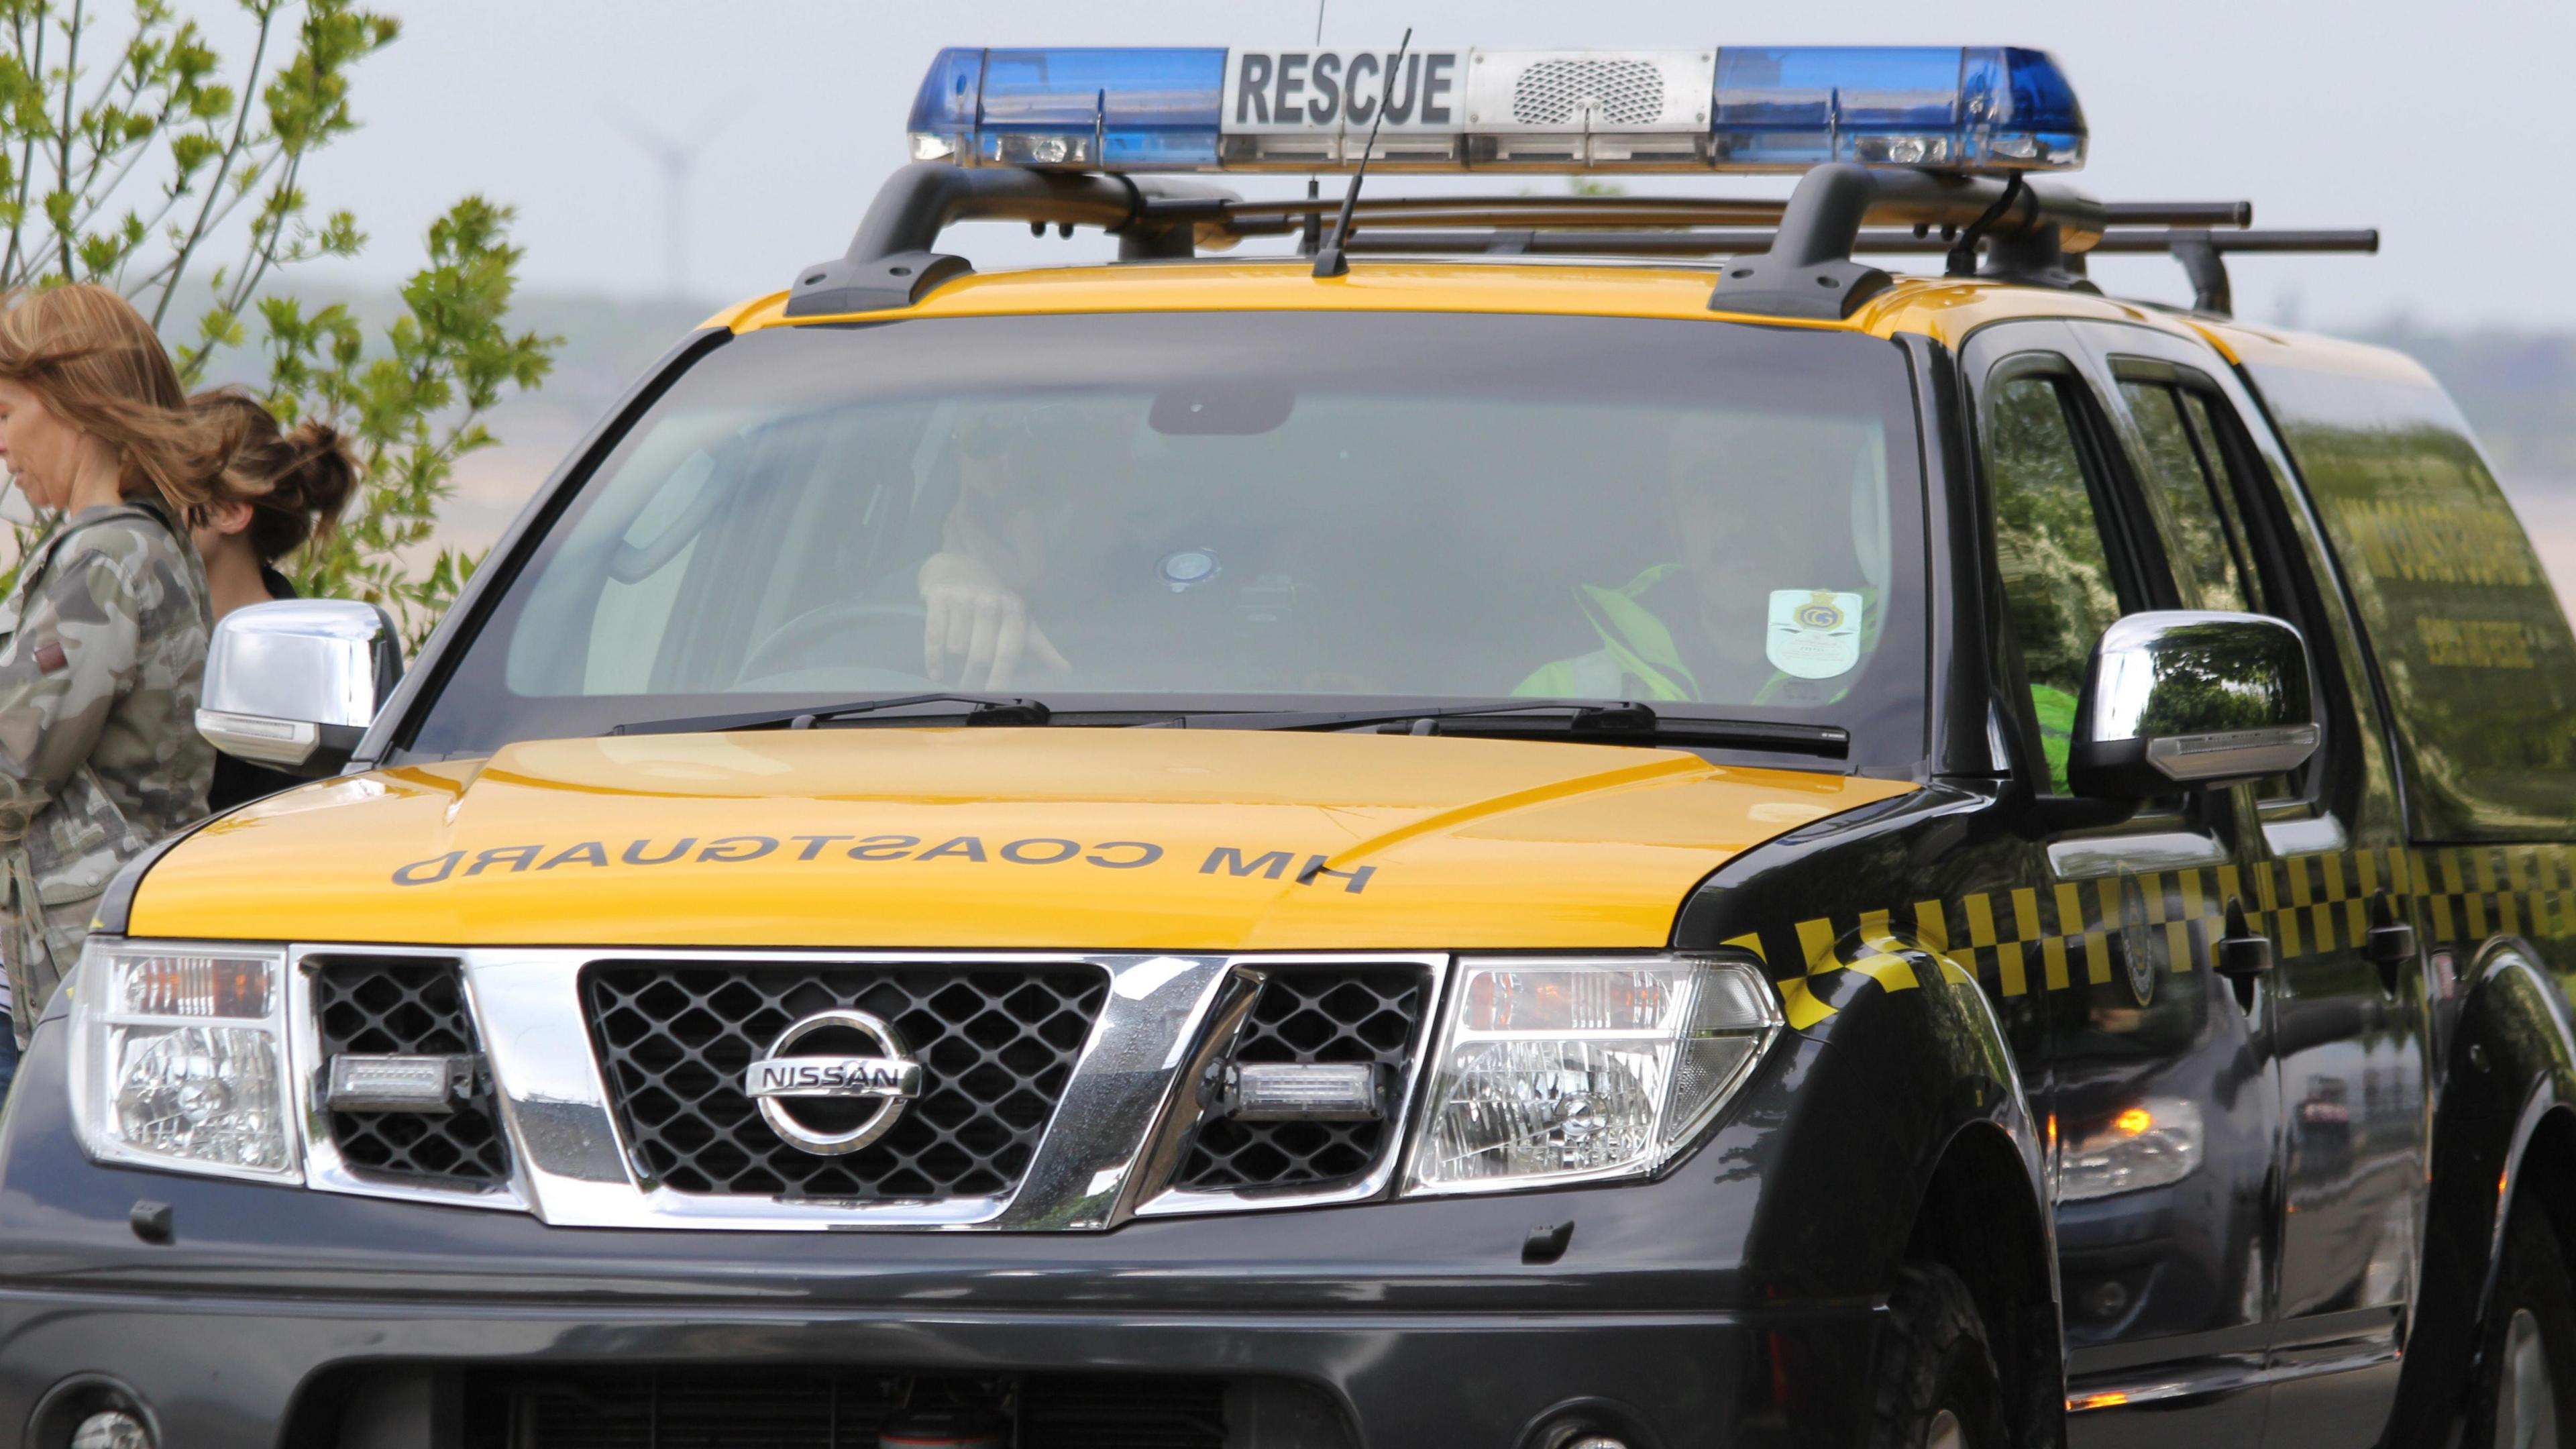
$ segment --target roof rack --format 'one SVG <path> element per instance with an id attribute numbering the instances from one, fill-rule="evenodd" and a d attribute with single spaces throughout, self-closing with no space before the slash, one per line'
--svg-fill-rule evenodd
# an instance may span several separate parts
<path id="1" fill-rule="evenodd" d="M 1891 282 L 1888 272 L 1853 260 L 1856 254 L 1944 254 L 1949 271 L 2087 291 L 2085 254 L 2169 254 L 2185 266 L 2198 311 L 2227 316 L 2233 303 L 2224 256 L 2252 252 L 2377 252 L 2377 231 L 2253 231 L 2247 202 L 2105 203 L 2046 184 L 1836 163 L 1806 172 L 1788 200 L 1601 197 L 1361 197 L 1346 248 L 1351 254 L 1442 253 L 1731 257 L 1710 299 L 1712 310 L 1800 318 L 1843 318 Z M 906 307 L 971 264 L 934 249 L 946 226 L 978 218 L 1100 228 L 1121 238 L 1121 260 L 1183 258 L 1245 238 L 1314 232 L 1309 219 L 1339 212 L 1338 197 L 1247 201 L 1216 187 L 1159 177 L 954 166 L 920 161 L 896 173 L 873 203 L 844 257 L 803 270 L 786 303 L 789 316 L 844 314 Z"/>
<path id="2" fill-rule="evenodd" d="M 1219 188 L 1159 177 L 1005 169 L 965 169 L 937 162 L 915 162 L 894 173 L 870 206 L 844 256 L 801 270 L 784 311 L 790 316 L 858 313 L 910 306 L 931 289 L 972 269 L 967 259 L 934 251 L 940 233 L 957 222 L 987 219 L 1023 221 L 1035 226 L 1095 226 L 1121 238 L 1121 260 L 1186 257 L 1195 253 L 1191 226 L 1177 217 L 1148 215 L 1151 202 L 1213 204 L 1236 199 Z"/>
<path id="3" fill-rule="evenodd" d="M 1413 255 L 1436 254 L 1679 257 L 1732 256 L 1769 251 L 1777 231 L 1750 227 L 1647 230 L 1490 229 L 1483 231 L 1378 229 L 1353 238 L 1346 248 L 1352 255 Z M 2081 275 L 2083 258 L 2117 254 L 2170 255 L 2183 265 L 2194 292 L 2193 310 L 2221 317 L 2232 315 L 2232 290 L 2223 257 L 2234 253 L 2377 253 L 2380 238 L 2376 229 L 2324 230 L 2224 230 L 2179 227 L 2151 230 L 2107 229 L 2086 252 L 2066 257 L 2065 266 Z M 1868 229 L 1859 233 L 1852 249 L 1856 255 L 1944 255 L 1954 249 L 1953 239 L 1908 230 Z"/>

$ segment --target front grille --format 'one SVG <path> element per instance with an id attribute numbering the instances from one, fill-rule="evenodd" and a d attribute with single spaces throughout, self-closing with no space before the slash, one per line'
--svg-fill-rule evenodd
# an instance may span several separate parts
<path id="1" fill-rule="evenodd" d="M 1338 1408 L 1317 1389 L 1284 1381 L 1125 1374 L 914 1374 L 865 1369 L 692 1366 L 470 1371 L 465 1380 L 462 1449 L 727 1449 L 876 1449 L 879 1434 L 902 1413 L 946 1409 L 978 1410 L 1007 1426 L 1012 1449 L 1225 1449 L 1231 1408 L 1244 1420 L 1242 1441 L 1310 1449 L 1346 1449 L 1352 1442 Z"/>
<path id="2" fill-rule="evenodd" d="M 692 1194 L 755 1194 L 840 1200 L 924 1199 L 1005 1194 L 1024 1173 L 1106 996 L 1107 975 L 1097 967 L 713 965 L 609 962 L 590 965 L 582 977 L 591 1030 L 636 1168 L 646 1181 Z M 923 1070 L 922 1092 L 884 1136 L 854 1153 L 821 1157 L 787 1143 L 768 1126 L 742 1087 L 744 1072 L 792 1022 L 832 1008 L 856 1008 L 891 1023 Z"/>
<path id="3" fill-rule="evenodd" d="M 431 1181 L 438 1186 L 477 1188 L 501 1184 L 509 1175 L 508 1146 L 500 1127 L 488 1072 L 480 1067 L 480 1046 L 464 999 L 459 964 L 453 960 L 362 956 L 319 959 L 313 979 L 314 1012 L 323 1062 L 342 1053 L 377 1054 L 474 1055 L 477 1060 L 472 1093 L 446 1114 L 395 1112 L 332 1112 L 329 1119 L 332 1138 L 344 1166 L 362 1176 Z"/>
<path id="4" fill-rule="evenodd" d="M 1425 1006 L 1427 974 L 1415 966 L 1280 967 L 1265 983 L 1233 1047 L 1232 1058 L 1241 1063 L 1379 1063 L 1400 1076 L 1413 1049 Z M 1185 1191 L 1224 1191 L 1263 1188 L 1318 1189 L 1365 1175 L 1388 1145 L 1385 1122 L 1246 1122 L 1217 1118 L 1202 1123 L 1174 1184 Z"/>

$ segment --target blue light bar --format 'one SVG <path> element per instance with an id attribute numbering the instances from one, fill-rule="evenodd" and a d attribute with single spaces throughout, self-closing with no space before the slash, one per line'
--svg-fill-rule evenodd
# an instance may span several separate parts
<path id="1" fill-rule="evenodd" d="M 1713 123 L 1717 169 L 1802 170 L 1833 161 L 1953 170 L 2075 169 L 2083 160 L 2087 130 L 2064 72 L 2043 51 L 2003 48 L 1871 47 L 1727 48 L 1719 51 Z"/>
<path id="2" fill-rule="evenodd" d="M 1449 171 L 1477 169 L 1798 172 L 1833 160 L 1962 172 L 2077 169 L 2085 160 L 2086 126 L 2067 78 L 2045 52 L 2013 48 L 1805 47 L 1603 52 L 1508 51 L 1421 47 L 1398 59 L 1391 49 L 944 49 L 927 72 L 908 125 L 915 157 L 968 165 L 1147 171 L 1349 169 L 1383 118 L 1371 164 L 1386 170 Z"/>
<path id="3" fill-rule="evenodd" d="M 1198 170 L 1218 167 L 1220 87 L 1227 54 L 1223 49 L 1084 48 L 989 50 L 950 48 L 937 57 L 916 99 L 910 126 L 916 159 L 951 159 L 966 164 L 1034 166 L 1095 170 Z"/>

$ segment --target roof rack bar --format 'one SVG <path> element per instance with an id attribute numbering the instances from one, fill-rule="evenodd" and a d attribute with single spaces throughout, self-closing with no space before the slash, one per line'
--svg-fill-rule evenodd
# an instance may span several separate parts
<path id="1" fill-rule="evenodd" d="M 915 162 L 894 174 L 871 205 L 844 256 L 801 270 L 784 309 L 787 316 L 833 315 L 909 306 L 932 287 L 972 269 L 966 259 L 934 251 L 942 231 L 957 222 L 980 219 L 1095 226 L 1120 234 L 1122 258 L 1192 255 L 1191 227 L 1183 220 L 1148 216 L 1148 200 L 1167 199 L 1217 204 L 1234 198 L 1218 188 L 1160 177 L 1062 173 L 1015 168 L 963 168 L 940 162 Z"/>
<path id="2" fill-rule="evenodd" d="M 1788 207 L 1787 201 L 1739 198 L 1601 196 L 1428 196 L 1361 198 L 1354 214 L 1387 222 L 1433 213 L 1464 218 L 1490 218 L 1546 226 L 1701 224 L 1706 225 L 1777 225 Z M 1149 216 L 1220 222 L 1236 227 L 1338 212 L 1339 202 L 1328 198 L 1237 201 L 1153 200 L 1147 206 Z M 2117 227 L 2244 227 L 2251 224 L 2251 202 L 2135 202 L 2103 204 L 2103 225 Z"/>
<path id="3" fill-rule="evenodd" d="M 1441 230 L 1398 231 L 1381 228 L 1353 241 L 1352 251 L 1370 254 L 1507 252 L 1558 255 L 1666 255 L 1680 257 L 1732 256 L 1767 251 L 1778 234 L 1772 229 L 1744 227 L 1677 230 L 1494 230 L 1482 233 Z M 2206 242 L 2218 253 L 2369 253 L 2378 250 L 2376 230 L 2215 231 L 2206 233 Z M 2105 231 L 2086 254 L 2168 254 L 2202 234 L 2195 229 L 2158 229 Z M 1919 236 L 1910 229 L 1871 228 L 1858 233 L 1852 249 L 1855 254 L 1942 255 L 1955 245 L 1935 232 Z"/>
<path id="4" fill-rule="evenodd" d="M 2252 229 L 2240 231 L 2210 230 L 2199 236 L 2218 253 L 2377 253 L 2381 237 L 2376 228 L 2356 229 Z M 2194 229 L 2178 228 L 2162 232 L 2107 232 L 2091 249 L 2093 254 L 2170 252 L 2196 234 Z"/>
<path id="5" fill-rule="evenodd" d="M 1414 196 L 1360 198 L 1354 216 L 1378 219 L 1434 213 L 1550 225 L 1727 224 L 1774 224 L 1782 217 L 1788 203 L 1769 199 L 1664 197 Z M 1339 200 L 1331 198 L 1207 202 L 1157 199 L 1148 204 L 1148 215 L 1159 218 L 1217 221 L 1232 225 L 1295 220 L 1308 215 L 1338 213 Z"/>
<path id="6" fill-rule="evenodd" d="M 1494 229 L 1481 235 L 1448 231 L 1376 231 L 1354 239 L 1352 251 L 1377 254 L 1463 252 L 1691 257 L 1764 255 L 1776 249 L 1778 232 L 1755 228 L 1706 228 L 1687 230 L 1613 231 L 1541 231 Z M 2232 291 L 2223 256 L 2237 253 L 2376 254 L 2380 239 L 2376 229 L 2324 230 L 2216 230 L 2181 227 L 2104 231 L 2086 254 L 2170 255 L 2181 263 L 2192 286 L 2196 311 L 2222 317 L 2232 315 Z M 1851 245 L 1853 253 L 1947 254 L 1955 243 L 1910 229 L 1872 229 L 1855 232 Z M 2058 285 L 2078 284 L 2081 274 L 2063 266 L 2067 277 L 2036 279 Z"/>
<path id="7" fill-rule="evenodd" d="M 1789 203 L 1762 199 L 1658 197 L 1417 196 L 1361 199 L 1354 213 L 1375 225 L 1583 227 L 1753 226 L 1777 228 Z M 1148 216 L 1212 226 L 1224 234 L 1240 237 L 1286 234 L 1302 219 L 1335 213 L 1338 203 L 1312 198 L 1231 202 L 1153 200 L 1147 205 Z M 2102 207 L 2106 226 L 2241 227 L 2251 224 L 2250 202 L 2116 202 Z M 1387 249 L 1373 245 L 1359 250 L 1382 253 Z"/>
<path id="8" fill-rule="evenodd" d="M 2217 227 L 2242 228 L 2252 226 L 2253 205 L 2246 201 L 2229 202 L 2113 202 L 2103 204 L 2106 225 L 2116 227 Z"/>

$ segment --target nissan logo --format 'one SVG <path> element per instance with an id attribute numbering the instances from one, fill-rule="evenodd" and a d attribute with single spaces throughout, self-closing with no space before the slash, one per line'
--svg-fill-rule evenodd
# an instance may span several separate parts
<path id="1" fill-rule="evenodd" d="M 885 1135 L 921 1093 L 922 1072 L 889 1022 L 863 1011 L 838 1009 L 819 1012 L 792 1023 L 772 1043 L 766 1055 L 751 1062 L 745 1073 L 744 1091 L 757 1102 L 763 1119 L 784 1141 L 811 1154 L 834 1155 L 857 1151 Z M 874 1049 L 867 1054 L 793 1054 L 797 1043 L 823 1032 L 840 1039 L 855 1036 Z M 822 1120 L 808 1121 L 798 1117 L 794 1102 L 820 1100 L 831 1102 L 864 1101 L 873 1107 L 853 1121 L 842 1106 L 807 1111 Z"/>

